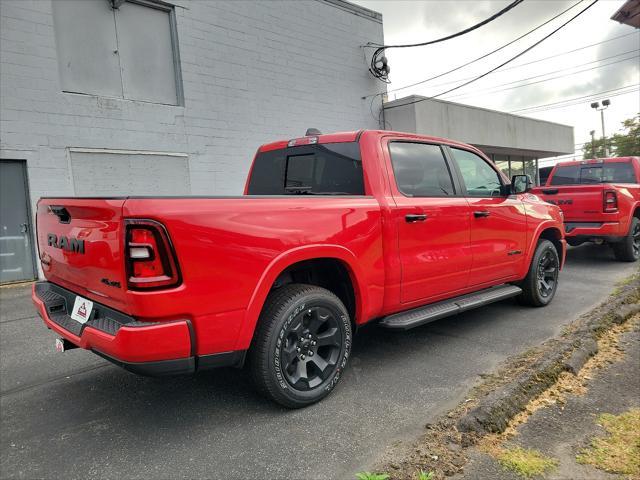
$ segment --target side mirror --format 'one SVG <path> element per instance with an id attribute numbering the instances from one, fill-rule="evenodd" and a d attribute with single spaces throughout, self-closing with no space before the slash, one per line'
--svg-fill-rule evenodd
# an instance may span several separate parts
<path id="1" fill-rule="evenodd" d="M 516 194 L 528 192 L 532 187 L 533 183 L 529 175 L 514 175 L 512 178 L 511 188 L 512 192 Z"/>

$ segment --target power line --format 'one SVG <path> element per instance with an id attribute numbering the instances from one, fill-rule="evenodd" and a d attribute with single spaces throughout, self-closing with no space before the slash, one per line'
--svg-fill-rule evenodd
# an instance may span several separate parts
<path id="1" fill-rule="evenodd" d="M 586 99 L 599 96 L 608 94 L 608 96 L 616 96 L 624 94 L 631 93 L 636 90 L 638 90 L 639 84 L 632 84 L 618 88 L 587 95 L 550 103 L 538 105 L 510 111 L 507 113 L 514 113 L 523 112 L 529 110 L 540 109 L 544 107 L 549 107 L 558 105 L 570 102 L 579 101 L 576 103 L 583 103 Z M 632 88 L 627 91 L 616 93 L 612 93 L 620 90 Z M 526 112 L 529 113 L 534 113 L 532 112 Z"/>
<path id="2" fill-rule="evenodd" d="M 407 48 L 423 46 L 439 43 L 448 40 L 467 34 L 495 20 L 517 6 L 525 0 L 515 0 L 498 12 L 482 21 L 474 25 L 463 30 L 450 35 L 433 40 L 419 43 L 410 44 L 388 45 L 381 45 L 375 50 L 372 56 L 370 66 L 370 71 L 373 76 L 383 81 L 388 82 L 388 77 L 389 69 L 386 62 L 386 58 L 383 55 L 387 49 L 396 48 Z"/>
<path id="3" fill-rule="evenodd" d="M 503 15 L 524 1 L 525 0 L 514 0 L 514 1 L 498 12 L 484 20 L 459 32 L 433 40 L 424 42 L 409 44 L 383 45 L 372 43 L 367 45 L 373 47 L 378 47 L 378 49 L 405 48 L 409 48 L 429 45 L 437 43 L 458 37 L 475 30 L 489 23 Z"/>
<path id="4" fill-rule="evenodd" d="M 528 62 L 511 66 L 502 70 L 502 71 L 506 71 L 518 68 L 536 63 L 550 59 L 562 56 L 596 46 L 618 39 L 639 34 L 635 32 L 633 32 L 626 34 L 617 36 L 595 43 L 587 45 L 563 52 Z"/>
<path id="5" fill-rule="evenodd" d="M 585 64 L 571 67 L 553 72 L 540 75 L 495 86 L 488 89 L 475 91 L 471 93 L 466 93 L 445 97 L 445 99 L 464 97 L 472 97 L 482 93 L 492 94 L 537 84 L 568 77 L 573 75 L 590 71 L 619 63 L 630 60 L 637 60 L 638 56 L 632 56 L 632 57 L 621 59 L 601 65 L 597 65 L 586 69 L 576 71 L 571 73 L 548 78 L 520 85 L 516 85 L 506 88 L 502 88 L 495 90 L 493 88 L 510 85 L 531 79 L 543 77 L 554 73 L 570 71 L 581 66 L 587 65 L 591 63 L 595 63 L 603 60 L 599 60 Z M 635 50 L 630 52 L 626 52 L 622 55 L 635 52 L 639 50 Z M 620 55 L 615 56 L 609 58 L 615 57 Z"/>
<path id="6" fill-rule="evenodd" d="M 541 28 L 575 7 L 585 0 L 579 0 L 579 1 L 541 24 L 509 42 L 485 54 L 470 61 L 460 65 L 452 69 L 421 81 L 408 85 L 376 94 L 369 95 L 362 98 L 366 98 L 369 96 L 377 96 L 394 92 L 422 84 L 444 76 L 454 72 L 483 59 L 507 47 Z"/>
<path id="7" fill-rule="evenodd" d="M 572 17 L 550 33 L 545 36 L 541 39 L 501 64 L 480 75 L 469 81 L 433 96 L 398 105 L 394 105 L 386 108 L 389 109 L 414 104 L 422 101 L 439 97 L 468 85 L 490 74 L 518 58 L 542 43 L 581 15 L 598 2 L 600 0 L 594 0 L 592 3 Z"/>
<path id="8" fill-rule="evenodd" d="M 636 35 L 636 31 L 631 33 L 619 36 L 600 42 L 592 44 L 572 50 L 553 55 L 529 62 L 516 65 L 503 69 L 498 73 L 502 73 L 525 66 L 561 56 L 608 42 L 613 40 L 631 35 Z M 458 79 L 440 83 L 432 86 L 433 88 L 454 84 L 458 82 L 465 81 L 475 77 L 465 77 L 467 78 Z M 425 80 L 406 87 L 402 87 L 395 90 L 389 90 L 389 93 L 423 83 L 430 79 Z M 601 61 L 618 56 L 616 55 L 610 57 L 606 57 L 595 61 Z M 557 72 L 551 72 L 548 74 L 555 73 Z"/>
<path id="9" fill-rule="evenodd" d="M 579 105 L 588 101 L 597 100 L 598 96 L 596 95 L 591 97 L 587 100 L 573 102 L 551 107 L 545 108 L 524 112 L 524 114 L 531 114 L 551 110 L 569 107 L 572 106 Z M 606 95 L 609 97 L 615 97 L 632 93 L 640 91 L 639 87 L 627 91 Z"/>

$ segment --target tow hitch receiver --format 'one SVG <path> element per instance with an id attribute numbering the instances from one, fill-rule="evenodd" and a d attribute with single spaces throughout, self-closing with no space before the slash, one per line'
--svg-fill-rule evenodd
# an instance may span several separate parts
<path id="1" fill-rule="evenodd" d="M 68 350 L 78 348 L 76 345 L 69 341 L 63 338 L 56 338 L 55 342 L 55 346 L 56 352 L 58 352 L 62 353 Z"/>

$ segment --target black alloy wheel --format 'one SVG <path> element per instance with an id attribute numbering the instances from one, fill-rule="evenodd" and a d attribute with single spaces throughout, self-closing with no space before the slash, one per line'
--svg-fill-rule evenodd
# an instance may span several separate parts
<path id="1" fill-rule="evenodd" d="M 527 275 L 518 285 L 522 288 L 522 292 L 517 298 L 518 302 L 522 304 L 537 307 L 542 307 L 548 305 L 554 297 L 557 290 L 560 262 L 560 253 L 552 241 L 545 239 L 540 239 L 537 245 L 531 261 Z"/>
<path id="2" fill-rule="evenodd" d="M 352 342 L 351 321 L 343 302 L 331 291 L 314 285 L 298 284 L 289 284 L 273 290 L 267 298 L 255 332 L 248 359 L 253 381 L 258 391 L 265 396 L 289 408 L 299 408 L 315 403 L 331 393 L 340 380 L 348 362 Z"/>
<path id="3" fill-rule="evenodd" d="M 634 262 L 640 259 L 640 219 L 636 217 L 633 217 L 629 228 L 628 234 L 617 242 L 612 244 L 612 246 L 616 259 L 627 262 Z"/>
<path id="4" fill-rule="evenodd" d="M 288 383 L 297 390 L 302 391 L 310 390 L 321 384 L 333 371 L 339 359 L 340 349 L 342 342 L 342 334 L 335 314 L 325 307 L 315 306 L 304 310 L 297 315 L 286 330 L 284 340 L 281 347 L 281 368 Z"/>
<path id="5" fill-rule="evenodd" d="M 541 297 L 547 298 L 554 293 L 556 286 L 559 270 L 559 264 L 557 255 L 551 250 L 545 250 L 541 256 L 537 268 L 537 281 L 538 291 Z"/>

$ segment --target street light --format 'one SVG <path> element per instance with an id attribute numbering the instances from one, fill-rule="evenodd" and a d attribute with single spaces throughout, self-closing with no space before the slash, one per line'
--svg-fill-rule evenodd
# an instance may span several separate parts
<path id="1" fill-rule="evenodd" d="M 604 111 L 611 103 L 609 99 L 604 99 L 606 100 L 602 100 L 602 108 L 599 102 L 595 102 L 591 103 L 591 108 L 593 108 L 597 111 L 600 111 L 601 115 L 602 134 L 604 149 L 605 147 L 605 156 L 608 157 L 609 155 L 609 151 L 606 140 L 605 130 Z"/>

